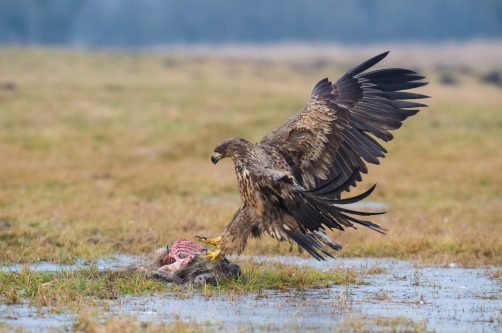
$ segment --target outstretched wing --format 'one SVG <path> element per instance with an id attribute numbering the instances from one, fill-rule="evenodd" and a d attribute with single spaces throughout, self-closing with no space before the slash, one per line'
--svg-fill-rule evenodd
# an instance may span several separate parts
<path id="1" fill-rule="evenodd" d="M 425 78 L 410 70 L 397 68 L 384 69 L 366 73 L 362 73 L 388 56 L 386 52 L 368 60 L 350 71 L 333 84 L 327 78 L 320 81 L 313 89 L 310 99 L 301 112 L 289 118 L 285 123 L 263 138 L 260 144 L 274 146 L 280 150 L 292 168 L 296 179 L 306 190 L 329 184 L 334 187 L 338 187 L 356 173 L 346 190 L 361 180 L 361 173 L 367 173 L 367 168 L 364 161 L 379 165 L 378 157 L 385 157 L 386 150 L 373 136 L 385 141 L 390 141 L 393 137 L 389 130 L 398 129 L 406 118 L 419 112 L 408 108 L 425 107 L 426 105 L 404 100 L 427 98 L 428 96 L 401 91 L 426 85 L 426 82 L 415 82 Z M 336 182 L 331 181 L 338 177 Z"/>

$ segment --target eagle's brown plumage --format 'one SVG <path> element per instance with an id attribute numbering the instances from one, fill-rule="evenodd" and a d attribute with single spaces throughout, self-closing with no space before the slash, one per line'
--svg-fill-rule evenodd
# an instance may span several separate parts
<path id="1" fill-rule="evenodd" d="M 365 162 L 379 164 L 378 157 L 385 157 L 386 151 L 372 136 L 388 142 L 394 137 L 387 131 L 399 128 L 403 120 L 419 112 L 408 108 L 423 107 L 427 105 L 402 100 L 427 98 L 427 96 L 400 91 L 422 86 L 427 83 L 417 81 L 425 78 L 410 70 L 394 68 L 362 73 L 386 57 L 387 52 L 373 58 L 354 68 L 333 84 L 327 79 L 321 80 L 313 89 L 310 99 L 301 112 L 291 117 L 282 125 L 266 136 L 257 145 L 240 138 L 227 139 L 220 142 L 215 149 L 212 158 L 214 164 L 221 158 L 230 157 L 234 163 L 242 204 L 224 229 L 219 244 L 224 254 L 241 253 L 249 236 L 259 237 L 263 233 L 267 233 L 279 241 L 287 241 L 302 248 L 319 260 L 324 259 L 322 255 L 332 256 L 321 243 L 337 250 L 342 248 L 323 233 L 325 228 L 342 230 L 360 224 L 379 232 L 383 230 L 377 225 L 354 216 L 365 216 L 379 214 L 353 211 L 338 206 L 359 201 L 372 193 L 374 186 L 363 194 L 350 198 L 340 200 L 340 195 L 361 180 L 361 173 L 367 173 Z"/>

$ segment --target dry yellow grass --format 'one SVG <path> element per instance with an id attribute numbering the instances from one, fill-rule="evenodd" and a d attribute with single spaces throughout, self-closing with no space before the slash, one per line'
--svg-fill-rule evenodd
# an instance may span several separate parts
<path id="1" fill-rule="evenodd" d="M 350 315 L 337 326 L 337 332 L 385 332 L 420 333 L 433 333 L 436 331 L 427 329 L 427 321 L 417 322 L 405 317 L 393 317 L 389 318 L 376 316 L 374 317 L 370 317 L 366 315 Z"/>
<path id="2" fill-rule="evenodd" d="M 106 316 L 104 320 L 102 319 L 103 315 L 88 309 L 82 311 L 73 324 L 72 331 L 86 333 L 98 333 L 117 332 L 132 333 L 136 332 L 153 333 L 193 333 L 214 332 L 215 330 L 208 323 L 186 322 L 177 319 L 170 323 L 156 323 L 152 321 L 141 321 L 133 317 L 124 315 L 118 316 Z"/>
<path id="3" fill-rule="evenodd" d="M 39 260 L 70 261 L 79 257 L 92 258 L 116 253 L 145 254 L 180 237 L 190 238 L 195 235 L 216 236 L 240 204 L 231 161 L 222 161 L 216 167 L 208 160 L 215 145 L 223 138 L 237 136 L 256 141 L 302 107 L 315 83 L 326 75 L 336 80 L 347 68 L 334 62 L 309 63 L 224 60 L 176 55 L 156 55 L 33 49 L 0 48 L 0 83 L 15 83 L 14 91 L 4 84 L 0 94 L 0 260 L 12 262 L 29 262 Z M 477 82 L 475 68 L 467 74 L 455 73 L 460 81 L 458 86 L 440 85 L 437 73 L 430 67 L 422 67 L 432 84 L 418 91 L 434 97 L 426 102 L 431 106 L 408 120 L 400 130 L 394 132 L 396 140 L 386 145 L 390 153 L 380 166 L 372 167 L 356 193 L 379 183 L 370 199 L 389 203 L 389 213 L 374 220 L 389 230 L 386 237 L 362 228 L 332 235 L 344 247 L 339 256 L 386 256 L 417 259 L 429 262 L 458 262 L 465 265 L 502 264 L 502 89 Z M 266 237 L 261 241 L 252 241 L 245 252 L 251 254 L 286 253 L 289 247 Z M 392 52 L 383 66 L 394 66 Z"/>

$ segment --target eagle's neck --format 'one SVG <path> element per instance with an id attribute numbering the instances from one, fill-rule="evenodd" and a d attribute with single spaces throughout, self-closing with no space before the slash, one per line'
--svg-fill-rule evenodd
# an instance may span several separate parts
<path id="1" fill-rule="evenodd" d="M 250 207 L 259 216 L 263 216 L 265 209 L 261 196 L 255 189 L 255 183 L 256 179 L 254 179 L 248 169 L 250 165 L 260 162 L 261 149 L 247 141 L 243 140 L 239 143 L 232 147 L 233 149 L 231 157 L 234 163 L 238 186 L 241 199 L 244 205 Z"/>
<path id="2" fill-rule="evenodd" d="M 263 166 L 268 167 L 274 167 L 275 164 L 274 161 L 269 154 L 265 151 L 261 145 L 257 144 L 253 144 L 248 141 L 241 139 L 241 142 L 233 146 L 231 157 L 234 163 L 236 169 L 240 168 L 243 164 L 256 163 Z"/>
<path id="3" fill-rule="evenodd" d="M 240 141 L 234 143 L 231 148 L 232 150 L 231 156 L 230 156 L 233 161 L 235 166 L 236 166 L 244 160 L 247 160 L 251 158 L 255 155 L 256 146 L 248 141 L 243 139 L 238 140 Z"/>

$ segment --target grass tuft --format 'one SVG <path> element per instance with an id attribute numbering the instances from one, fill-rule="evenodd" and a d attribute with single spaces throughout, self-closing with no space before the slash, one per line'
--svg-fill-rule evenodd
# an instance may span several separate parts
<path id="1" fill-rule="evenodd" d="M 77 305 L 82 302 L 89 302 L 114 299 L 123 295 L 150 295 L 160 293 L 168 293 L 172 296 L 179 297 L 189 297 L 193 291 L 207 297 L 226 293 L 231 300 L 235 294 L 254 293 L 262 293 L 267 290 L 292 291 L 300 292 L 308 289 L 325 288 L 338 284 L 360 284 L 364 283 L 361 272 L 351 269 L 335 269 L 323 271 L 304 266 L 276 264 L 272 265 L 261 265 L 254 262 L 242 265 L 242 274 L 237 280 L 219 280 L 217 286 L 209 286 L 185 288 L 146 278 L 141 272 L 129 271 L 99 270 L 95 267 L 61 272 L 45 272 L 23 269 L 19 272 L 0 272 L 0 300 L 5 303 L 18 303 L 26 299 L 32 305 L 37 306 L 62 307 L 69 304 Z"/>
<path id="2" fill-rule="evenodd" d="M 180 288 L 145 278 L 143 274 L 109 270 L 101 271 L 94 267 L 89 268 L 60 272 L 33 271 L 23 268 L 19 273 L 13 272 L 0 272 L 0 298 L 3 302 L 10 303 L 19 302 L 23 299 L 28 299 L 31 305 L 38 306 L 60 307 L 69 304 L 77 304 L 84 301 L 115 299 L 119 295 L 131 294 L 136 296 L 158 292 L 176 291 Z"/>
<path id="3" fill-rule="evenodd" d="M 220 281 L 216 287 L 206 287 L 206 290 L 213 290 L 219 292 L 228 292 L 238 294 L 253 292 L 261 292 L 265 290 L 289 290 L 304 291 L 307 289 L 328 288 L 333 285 L 346 284 L 364 284 L 359 272 L 353 269 L 345 269 L 339 268 L 327 270 L 320 270 L 305 266 L 278 264 L 265 265 L 254 262 L 242 266 L 242 275 L 236 280 L 231 279 Z"/>

